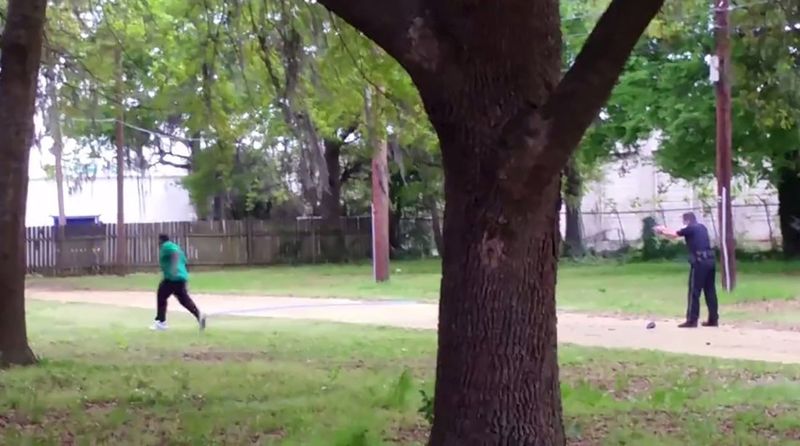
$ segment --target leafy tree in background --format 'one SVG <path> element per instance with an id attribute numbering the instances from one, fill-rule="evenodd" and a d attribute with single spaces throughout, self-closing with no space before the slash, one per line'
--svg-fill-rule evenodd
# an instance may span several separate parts
<path id="1" fill-rule="evenodd" d="M 125 103 L 129 166 L 142 172 L 159 163 L 188 170 L 185 184 L 199 215 L 215 218 L 253 216 L 266 219 L 278 205 L 293 203 L 289 216 L 308 213 L 336 222 L 343 212 L 340 193 L 344 184 L 369 165 L 370 151 L 362 137 L 365 88 L 377 85 L 391 100 L 380 111 L 384 125 L 390 125 L 404 142 L 419 138 L 420 131 L 430 133 L 415 89 L 396 61 L 379 52 L 348 25 L 302 0 L 227 2 L 217 0 L 189 3 L 172 0 L 151 0 L 123 4 L 110 0 L 91 2 L 62 1 L 50 27 L 51 47 L 62 65 L 60 85 L 65 135 L 77 141 L 77 146 L 89 150 L 83 156 L 102 159 L 113 141 L 115 112 L 121 102 Z M 123 48 L 125 97 L 117 97 L 116 74 L 108 56 L 111 48 Z"/>
<path id="2" fill-rule="evenodd" d="M 587 132 L 577 150 L 563 171 L 562 195 L 566 212 L 564 250 L 565 255 L 575 258 L 585 256 L 586 250 L 584 239 L 581 208 L 583 196 L 590 181 L 602 174 L 602 168 L 611 162 L 629 159 L 638 155 L 638 146 L 642 140 L 647 139 L 652 130 L 649 126 L 634 121 L 624 108 L 614 106 L 616 102 L 612 101 L 603 108 Z M 567 67 L 572 64 L 590 33 L 592 24 L 608 5 L 609 1 L 599 0 L 578 0 L 561 3 L 563 19 L 562 26 L 565 37 L 564 58 Z M 662 19 L 657 17 L 647 32 L 649 36 L 657 38 L 661 28 Z M 625 97 L 628 93 L 622 84 L 613 93 L 614 98 Z M 630 76 L 635 63 L 635 55 L 629 63 L 626 76 Z M 642 45 L 649 44 L 647 39 Z"/>
<path id="3" fill-rule="evenodd" d="M 800 45 L 798 5 L 782 0 L 773 4 L 746 4 L 732 10 L 733 44 L 733 123 L 734 161 L 736 174 L 753 181 L 767 180 L 778 190 L 780 218 L 784 253 L 792 258 L 800 255 L 800 205 L 795 198 L 800 192 L 800 151 L 800 80 L 797 49 Z M 621 110 L 622 114 L 610 116 L 607 123 L 626 132 L 602 135 L 601 144 L 630 144 L 630 135 L 640 135 L 643 129 L 660 133 L 660 148 L 655 158 L 663 169 L 673 176 L 691 181 L 709 178 L 715 173 L 715 99 L 704 58 L 714 50 L 714 36 L 710 33 L 708 4 L 699 2 L 686 2 L 671 10 L 672 18 L 661 27 L 659 39 L 639 45 L 607 108 Z"/>

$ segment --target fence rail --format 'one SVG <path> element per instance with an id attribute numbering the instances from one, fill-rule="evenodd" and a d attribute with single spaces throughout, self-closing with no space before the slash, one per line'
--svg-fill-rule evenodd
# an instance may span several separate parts
<path id="1" fill-rule="evenodd" d="M 126 266 L 129 271 L 147 270 L 157 267 L 157 238 L 160 233 L 168 234 L 185 249 L 190 265 L 199 267 L 254 266 L 276 264 L 321 263 L 334 259 L 365 260 L 371 257 L 371 219 L 367 217 L 342 217 L 337 228 L 326 228 L 319 218 L 303 218 L 288 222 L 262 221 L 174 222 L 125 225 L 127 237 L 127 253 Z M 66 227 L 63 240 L 59 241 L 59 235 L 53 227 L 27 227 L 27 269 L 29 274 L 51 275 L 78 275 L 111 273 L 116 269 L 117 237 L 116 224 Z M 598 252 L 610 251 L 640 242 L 643 217 L 653 216 L 661 223 L 679 225 L 683 211 L 695 211 L 709 228 L 712 238 L 717 239 L 715 209 L 682 206 L 664 209 L 630 209 L 615 211 L 583 210 L 580 222 L 586 246 Z M 773 248 L 780 245 L 780 227 L 775 203 L 737 205 L 733 207 L 734 221 L 737 243 L 742 247 Z M 432 255 L 435 251 L 431 219 L 409 218 L 401 220 L 392 233 L 392 247 L 400 250 L 394 254 L 416 257 Z M 561 224 L 564 233 L 567 218 L 562 213 Z"/>
<path id="2" fill-rule="evenodd" d="M 371 220 L 367 217 L 341 218 L 339 227 L 325 227 L 319 219 L 301 219 L 292 222 L 238 221 L 145 223 L 147 224 L 125 224 L 126 244 L 125 266 L 128 271 L 147 270 L 157 266 L 158 234 L 167 234 L 184 248 L 190 266 L 203 267 L 241 266 L 295 263 L 317 263 L 327 261 L 330 254 L 351 260 L 367 259 L 371 254 Z M 62 235 L 55 227 L 26 227 L 27 273 L 52 276 L 66 275 L 107 274 L 117 269 L 118 232 L 115 223 L 88 226 L 65 227 Z M 332 249 L 345 252 L 331 253 Z"/>

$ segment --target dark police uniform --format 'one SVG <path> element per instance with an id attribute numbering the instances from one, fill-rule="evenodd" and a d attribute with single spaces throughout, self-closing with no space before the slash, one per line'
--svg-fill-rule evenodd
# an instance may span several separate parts
<path id="1" fill-rule="evenodd" d="M 714 253 L 711 247 L 708 231 L 704 225 L 697 223 L 693 223 L 676 232 L 679 236 L 684 237 L 689 253 L 690 271 L 686 322 L 690 324 L 697 324 L 699 317 L 699 299 L 702 291 L 704 294 L 709 313 L 708 322 L 714 325 L 718 324 L 718 303 L 716 291 L 715 276 L 716 263 Z"/>

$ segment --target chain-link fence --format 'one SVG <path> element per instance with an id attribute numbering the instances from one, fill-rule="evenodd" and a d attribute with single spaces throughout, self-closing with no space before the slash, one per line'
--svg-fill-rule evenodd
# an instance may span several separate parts
<path id="1" fill-rule="evenodd" d="M 646 217 L 652 217 L 660 224 L 676 228 L 682 226 L 682 215 L 687 212 L 694 212 L 700 222 L 707 226 L 714 243 L 717 241 L 719 228 L 717 209 L 705 207 L 673 207 L 662 209 L 633 210 L 596 212 L 584 211 L 581 215 L 582 232 L 585 246 L 599 252 L 616 250 L 624 246 L 637 245 L 641 242 L 643 222 Z M 761 204 L 740 204 L 732 206 L 734 231 L 738 247 L 749 249 L 771 249 L 780 245 L 781 238 L 777 204 L 771 203 Z M 566 215 L 562 213 L 561 224 L 562 234 L 566 228 Z"/>

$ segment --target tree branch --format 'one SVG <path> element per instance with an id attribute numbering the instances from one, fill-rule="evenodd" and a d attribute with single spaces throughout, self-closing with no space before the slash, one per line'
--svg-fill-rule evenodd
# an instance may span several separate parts
<path id="1" fill-rule="evenodd" d="M 418 46 L 430 46 L 430 28 L 422 25 L 423 8 L 422 4 L 424 0 L 318 0 L 319 3 L 363 33 L 396 59 L 409 71 L 432 62 L 418 60 L 425 57 L 434 56 L 429 50 L 414 49 Z"/>
<path id="2" fill-rule="evenodd" d="M 545 155 L 536 164 L 548 171 L 559 171 L 566 163 L 585 132 L 609 98 L 614 87 L 624 69 L 631 52 L 651 21 L 662 7 L 664 0 L 613 0 L 588 38 L 576 60 L 541 111 L 543 120 L 549 123 L 549 136 Z"/>
<path id="3" fill-rule="evenodd" d="M 365 164 L 363 160 L 356 160 L 351 164 L 347 165 L 343 170 L 340 177 L 340 183 L 343 184 L 350 180 L 354 176 L 360 173 L 364 170 Z"/>
<path id="4" fill-rule="evenodd" d="M 156 163 L 156 164 L 173 167 L 190 171 L 192 170 L 192 167 L 190 163 L 178 163 L 166 160 L 166 159 L 160 157 Z"/>

